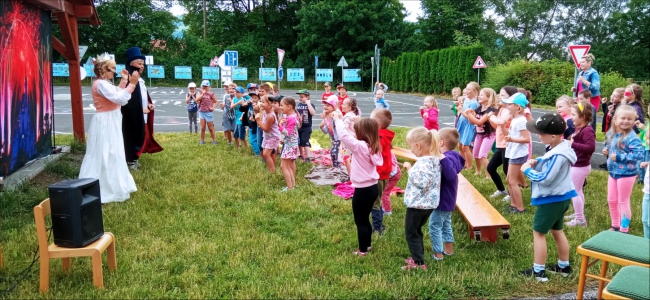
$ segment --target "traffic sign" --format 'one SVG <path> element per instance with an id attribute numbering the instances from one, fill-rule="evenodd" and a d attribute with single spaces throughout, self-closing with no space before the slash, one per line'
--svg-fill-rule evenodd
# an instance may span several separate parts
<path id="1" fill-rule="evenodd" d="M 282 80 L 283 78 L 283 68 L 281 65 L 278 70 L 278 74 L 279 80 Z"/>
<path id="2" fill-rule="evenodd" d="M 279 67 L 282 65 L 284 54 L 285 56 L 285 51 L 281 49 L 277 48 L 278 58 L 278 65 Z"/>
<path id="3" fill-rule="evenodd" d="M 589 51 L 591 46 L 589 45 L 571 45 L 573 46 L 569 46 L 569 50 L 572 56 L 576 68 L 580 69 L 580 61 L 582 57 L 586 55 Z"/>
<path id="4" fill-rule="evenodd" d="M 264 56 L 260 56 L 260 63 L 263 64 L 264 62 Z"/>
<path id="5" fill-rule="evenodd" d="M 145 64 L 148 65 L 153 65 L 154 63 L 153 56 L 151 55 L 147 55 L 149 56 L 145 56 Z"/>
<path id="6" fill-rule="evenodd" d="M 79 56 L 80 60 L 85 54 L 88 48 L 88 46 L 83 45 L 79 45 Z"/>
<path id="7" fill-rule="evenodd" d="M 316 56 L 315 57 L 315 66 L 317 69 L 318 65 L 318 58 L 320 57 Z"/>
<path id="8" fill-rule="evenodd" d="M 342 56 L 337 65 L 337 66 L 342 67 L 348 67 L 348 65 L 344 57 L 345 56 Z"/>
<path id="9" fill-rule="evenodd" d="M 225 58 L 224 66 L 233 67 L 238 67 L 238 51 L 225 50 L 224 53 L 224 60 Z"/>
<path id="10" fill-rule="evenodd" d="M 487 66 L 481 57 L 482 56 L 478 56 L 473 66 L 474 69 L 486 68 Z"/>

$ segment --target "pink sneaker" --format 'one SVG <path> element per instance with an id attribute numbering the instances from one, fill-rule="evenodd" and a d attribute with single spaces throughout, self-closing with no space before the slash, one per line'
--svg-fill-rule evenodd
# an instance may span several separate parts
<path id="1" fill-rule="evenodd" d="M 585 227 L 587 226 L 587 224 L 586 220 L 582 220 L 574 219 L 568 222 L 565 222 L 565 225 L 570 227 L 574 227 L 578 226 Z"/>
<path id="2" fill-rule="evenodd" d="M 408 257 L 410 258 L 405 259 L 405 263 L 410 264 L 415 264 L 412 258 L 413 257 Z"/>
<path id="3" fill-rule="evenodd" d="M 417 269 L 427 270 L 427 266 L 425 264 L 421 265 L 417 265 L 412 260 L 411 262 L 407 262 L 407 265 L 401 267 L 403 271 L 404 270 Z"/>
<path id="4" fill-rule="evenodd" d="M 354 255 L 358 255 L 358 256 L 362 257 L 367 255 L 367 252 L 362 252 L 359 250 L 355 250 L 357 251 L 353 252 Z"/>

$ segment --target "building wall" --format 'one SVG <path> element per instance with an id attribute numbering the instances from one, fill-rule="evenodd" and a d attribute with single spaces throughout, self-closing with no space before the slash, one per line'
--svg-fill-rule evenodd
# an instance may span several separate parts
<path id="1" fill-rule="evenodd" d="M 0 5 L 0 141 L 0 176 L 5 176 L 19 169 L 29 161 L 50 154 L 51 150 L 52 121 L 53 109 L 51 62 L 52 58 L 51 34 L 52 20 L 49 12 L 17 0 L 1 0 Z"/>

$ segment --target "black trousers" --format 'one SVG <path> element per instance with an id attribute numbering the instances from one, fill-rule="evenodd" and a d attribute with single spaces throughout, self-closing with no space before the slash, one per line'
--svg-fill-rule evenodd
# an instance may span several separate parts
<path id="1" fill-rule="evenodd" d="M 487 166 L 487 170 L 492 180 L 499 191 L 506 191 L 500 175 L 496 172 L 499 166 L 503 165 L 503 173 L 507 176 L 508 167 L 508 163 L 509 159 L 505 157 L 505 148 L 498 148 L 494 154 L 489 162 Z"/>
<path id="2" fill-rule="evenodd" d="M 355 188 L 355 190 L 352 199 L 352 208 L 355 224 L 357 228 L 357 232 L 359 248 L 360 252 L 367 252 L 367 248 L 371 246 L 372 226 L 371 222 L 369 220 L 371 210 L 378 195 L 378 188 L 377 183 L 371 186 L 363 188 Z"/>
<path id="3" fill-rule="evenodd" d="M 416 264 L 420 265 L 424 264 L 424 248 L 422 227 L 426 224 L 433 210 L 434 209 L 423 209 L 407 208 L 405 220 L 405 237 L 413 260 Z"/>

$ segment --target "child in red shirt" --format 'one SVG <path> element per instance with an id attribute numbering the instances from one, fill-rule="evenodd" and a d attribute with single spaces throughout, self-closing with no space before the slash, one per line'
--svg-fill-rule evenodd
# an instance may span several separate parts
<path id="1" fill-rule="evenodd" d="M 372 111 L 370 118 L 374 119 L 379 124 L 379 130 L 380 144 L 382 148 L 381 152 L 383 160 L 383 164 L 381 166 L 377 165 L 377 171 L 379 175 L 378 185 L 379 193 L 377 198 L 374 203 L 371 214 L 372 214 L 373 230 L 382 235 L 385 229 L 383 225 L 382 195 L 390 177 L 390 173 L 392 172 L 392 157 L 391 153 L 392 143 L 395 133 L 387 129 L 392 122 L 392 115 L 390 111 L 386 109 L 376 109 Z"/>

